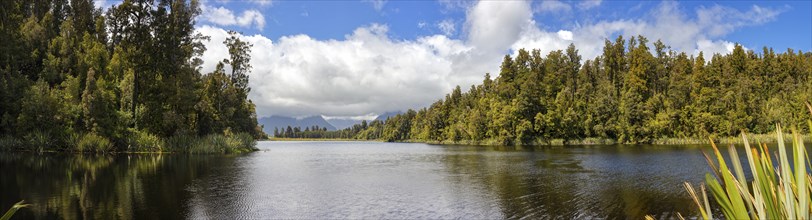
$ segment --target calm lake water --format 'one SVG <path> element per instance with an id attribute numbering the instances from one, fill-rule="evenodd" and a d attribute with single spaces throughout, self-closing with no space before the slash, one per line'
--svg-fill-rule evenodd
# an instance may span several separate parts
<path id="1" fill-rule="evenodd" d="M 467 146 L 444 146 L 406 143 L 353 142 L 259 142 L 258 146 L 262 151 L 241 155 L 194 156 L 169 154 L 125 154 L 107 157 L 60 154 L 0 153 L 0 208 L 3 212 L 15 202 L 23 200 L 34 205 L 18 212 L 15 218 L 112 219 L 181 219 L 185 218 L 242 219 L 282 218 L 287 219 L 371 219 L 386 218 L 409 219 L 449 219 L 594 218 L 640 218 L 647 214 L 663 217 L 674 217 L 675 212 L 693 216 L 695 208 L 682 187 L 684 180 L 699 184 L 709 170 L 698 146 L 646 146 L 489 147 Z"/>

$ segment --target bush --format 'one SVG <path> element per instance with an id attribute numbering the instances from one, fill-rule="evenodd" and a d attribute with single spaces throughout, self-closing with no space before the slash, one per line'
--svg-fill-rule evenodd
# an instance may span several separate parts
<path id="1" fill-rule="evenodd" d="M 0 151 L 9 151 L 21 148 L 22 144 L 22 140 L 18 138 L 11 136 L 5 135 L 0 137 Z"/>
<path id="2" fill-rule="evenodd" d="M 246 133 L 240 132 L 242 133 L 237 133 L 229 136 L 228 141 L 229 139 L 229 149 L 233 152 L 246 152 L 258 150 L 255 146 L 256 142 L 252 135 Z"/>
<path id="3" fill-rule="evenodd" d="M 82 152 L 107 152 L 111 151 L 113 146 L 111 142 L 106 138 L 101 136 L 94 133 L 89 133 L 84 135 L 78 143 L 76 150 Z"/>
<path id="4" fill-rule="evenodd" d="M 163 140 L 159 137 L 153 134 L 143 131 L 136 131 L 132 133 L 134 139 L 129 150 L 127 151 L 138 152 L 160 152 L 164 148 L 165 144 Z"/>
<path id="5" fill-rule="evenodd" d="M 186 152 L 198 154 L 227 153 L 240 153 L 253 151 L 257 150 L 255 146 L 256 142 L 250 134 L 246 133 L 238 133 L 234 134 L 210 134 L 202 138 L 194 138 L 198 141 L 193 141 L 183 140 L 186 138 L 177 138 L 182 141 L 177 141 L 177 143 L 181 143 L 185 142 L 189 143 L 186 148 Z"/>
<path id="6" fill-rule="evenodd" d="M 24 136 L 25 143 L 27 144 L 29 149 L 34 149 L 38 151 L 42 151 L 45 149 L 50 148 L 53 143 L 51 136 L 45 133 L 41 132 L 33 132 Z"/>
<path id="7" fill-rule="evenodd" d="M 187 152 L 191 149 L 196 148 L 200 141 L 200 137 L 192 135 L 182 134 L 178 135 L 172 136 L 166 139 L 166 150 L 178 152 Z"/>

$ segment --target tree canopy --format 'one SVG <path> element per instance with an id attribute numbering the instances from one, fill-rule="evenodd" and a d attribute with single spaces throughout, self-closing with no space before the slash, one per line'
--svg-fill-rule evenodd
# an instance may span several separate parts
<path id="1" fill-rule="evenodd" d="M 199 57 L 206 49 L 202 42 L 210 39 L 194 31 L 195 18 L 201 13 L 198 0 L 126 0 L 105 11 L 95 7 L 91 0 L 35 0 L 31 1 L 1 1 L 0 6 L 0 39 L 2 50 L 0 54 L 0 132 L 1 136 L 23 137 L 24 142 L 31 143 L 37 140 L 48 140 L 43 147 L 58 148 L 71 145 L 76 136 L 91 134 L 107 139 L 122 149 L 131 144 L 131 137 L 141 133 L 161 137 L 238 133 L 247 133 L 257 138 L 263 135 L 257 124 L 254 104 L 246 97 L 249 91 L 248 80 L 251 44 L 241 40 L 235 31 L 224 43 L 230 54 L 213 73 L 200 73 L 202 61 Z"/>
<path id="2" fill-rule="evenodd" d="M 765 133 L 774 131 L 776 123 L 805 130 L 807 126 L 797 126 L 810 118 L 803 111 L 803 103 L 812 99 L 812 53 L 797 52 L 791 49 L 779 54 L 767 47 L 758 53 L 736 44 L 731 53 L 726 55 L 714 54 L 707 62 L 701 52 L 697 57 L 674 51 L 659 41 L 651 43 L 643 36 L 630 37 L 629 41 L 620 36 L 614 41 L 606 40 L 602 55 L 590 60 L 582 60 L 574 45 L 542 56 L 538 50 L 518 50 L 515 57 L 505 56 L 498 77 L 492 80 L 490 74 L 486 74 L 482 84 L 476 85 L 463 92 L 457 87 L 448 95 L 425 108 L 414 110 L 392 117 L 384 122 L 374 121 L 364 129 L 360 126 L 336 132 L 359 139 L 379 139 L 387 141 L 403 141 L 487 143 L 504 144 L 544 144 L 556 139 L 567 141 L 595 138 L 613 140 L 620 143 L 649 143 L 660 138 L 701 138 L 734 136 L 743 131 L 754 133 Z"/>

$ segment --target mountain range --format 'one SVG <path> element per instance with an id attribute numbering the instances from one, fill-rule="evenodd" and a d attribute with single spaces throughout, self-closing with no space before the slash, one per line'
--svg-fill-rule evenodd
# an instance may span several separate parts
<path id="1" fill-rule="evenodd" d="M 336 130 L 336 127 L 326 121 L 323 117 L 319 116 L 312 116 L 299 119 L 291 117 L 279 116 L 272 116 L 268 117 L 265 117 L 258 119 L 259 124 L 263 125 L 263 130 L 266 134 L 273 135 L 274 128 L 279 128 L 279 130 L 284 130 L 288 126 L 295 127 L 299 127 L 303 129 L 307 127 L 318 126 L 321 128 L 327 128 L 327 130 Z"/>
<path id="2" fill-rule="evenodd" d="M 360 123 L 363 120 L 347 118 L 344 119 L 340 118 L 336 118 L 326 119 L 321 116 L 311 116 L 302 118 L 298 118 L 282 116 L 270 116 L 258 119 L 259 124 L 263 125 L 263 131 L 269 135 L 273 135 L 274 128 L 279 128 L 280 131 L 285 129 L 289 126 L 294 127 L 299 127 L 303 129 L 307 127 L 318 126 L 321 128 L 326 128 L 331 131 L 336 130 L 344 129 Z M 390 117 L 394 116 L 403 112 L 398 111 L 396 112 L 387 112 L 377 116 L 374 120 L 380 120 L 384 121 Z"/>

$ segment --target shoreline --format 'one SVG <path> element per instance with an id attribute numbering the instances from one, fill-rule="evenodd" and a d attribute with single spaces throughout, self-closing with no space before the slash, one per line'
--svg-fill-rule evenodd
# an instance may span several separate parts
<path id="1" fill-rule="evenodd" d="M 380 141 L 378 140 L 371 140 L 357 139 L 337 138 L 267 138 L 269 139 L 257 140 L 260 141 L 315 141 L 317 142 L 322 141 L 320 142 L 327 141 L 348 141 L 346 142 L 353 141 Z"/>
<path id="2" fill-rule="evenodd" d="M 470 140 L 448 141 L 429 141 L 409 139 L 405 140 L 390 141 L 394 143 L 422 143 L 436 145 L 460 145 L 483 146 L 568 146 L 591 145 L 692 145 L 701 145 L 710 144 L 709 138 L 658 138 L 649 143 L 639 143 L 635 144 L 623 143 L 618 143 L 615 139 L 595 138 L 586 138 L 579 140 L 574 140 L 554 139 L 547 142 L 535 141 L 529 144 L 522 144 L 504 145 L 495 140 L 486 140 L 474 141 Z M 335 139 L 329 138 L 325 139 L 311 138 L 271 138 L 266 141 L 362 141 L 371 141 L 388 142 L 383 140 L 345 139 Z M 777 139 L 775 134 L 747 134 L 747 137 L 751 144 L 759 144 L 757 143 L 772 144 L 777 143 Z M 712 138 L 714 143 L 719 144 L 735 144 L 739 145 L 744 143 L 742 137 L 720 137 Z M 799 135 L 805 143 L 812 143 L 812 135 L 808 134 Z M 792 133 L 784 133 L 784 142 L 791 142 L 793 137 Z"/>

